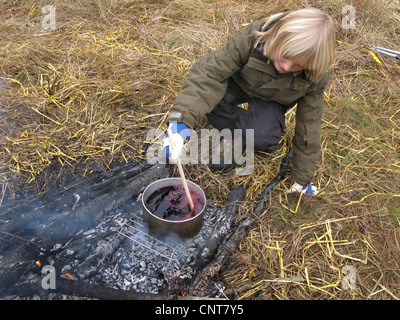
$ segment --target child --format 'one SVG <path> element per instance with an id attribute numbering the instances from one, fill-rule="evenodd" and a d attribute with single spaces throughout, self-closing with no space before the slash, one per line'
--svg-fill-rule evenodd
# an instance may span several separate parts
<path id="1" fill-rule="evenodd" d="M 323 94 L 328 81 L 328 69 L 335 57 L 335 36 L 333 19 L 321 10 L 314 8 L 306 8 L 295 11 L 276 14 L 263 21 L 256 21 L 240 29 L 227 43 L 223 48 L 205 55 L 196 61 L 185 79 L 167 121 L 175 124 L 173 138 L 177 145 L 182 145 L 182 136 L 178 133 L 187 128 L 193 128 L 205 115 L 212 125 L 219 130 L 226 129 L 243 129 L 243 135 L 249 129 L 254 129 L 254 149 L 264 151 L 269 151 L 279 143 L 285 126 L 285 112 L 297 103 L 295 135 L 293 141 L 294 152 L 292 162 L 293 177 L 295 182 L 288 192 L 302 192 L 308 194 L 317 194 L 316 187 L 311 185 L 320 153 L 321 122 L 323 107 Z M 248 102 L 248 111 L 237 105 Z"/>

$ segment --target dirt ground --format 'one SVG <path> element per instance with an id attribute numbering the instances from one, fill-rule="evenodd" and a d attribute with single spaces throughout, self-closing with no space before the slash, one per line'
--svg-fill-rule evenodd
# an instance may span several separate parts
<path id="1" fill-rule="evenodd" d="M 220 275 L 229 290 L 235 290 L 238 299 L 347 299 L 372 300 L 400 298 L 400 73 L 399 60 L 371 50 L 373 45 L 400 51 L 400 5 L 398 1 L 321 1 L 183 0 L 149 1 L 140 0 L 42 1 L 9 1 L 1 3 L 0 18 L 1 29 L 0 64 L 0 156 L 1 206 L 43 192 L 55 184 L 61 185 L 67 175 L 88 176 L 94 170 L 108 170 L 117 163 L 132 158 L 145 160 L 145 147 L 155 141 L 145 141 L 150 129 L 166 130 L 165 120 L 186 74 L 195 60 L 203 54 L 219 48 L 239 28 L 245 24 L 281 11 L 301 8 L 310 5 L 318 7 L 332 15 L 336 22 L 337 56 L 325 96 L 325 106 L 322 124 L 322 151 L 314 182 L 321 192 L 316 196 L 286 195 L 292 181 L 290 174 L 272 193 L 267 206 L 256 225 L 239 245 L 228 268 Z M 293 107 L 286 115 L 286 131 L 279 148 L 271 155 L 256 153 L 253 173 L 240 177 L 233 171 L 219 175 L 200 165 L 186 165 L 184 169 L 188 179 L 201 186 L 211 204 L 222 205 L 233 186 L 243 184 L 248 190 L 236 222 L 248 217 L 263 190 L 278 172 L 281 161 L 291 144 L 295 121 Z M 199 128 L 210 128 L 205 120 L 200 123 Z"/>

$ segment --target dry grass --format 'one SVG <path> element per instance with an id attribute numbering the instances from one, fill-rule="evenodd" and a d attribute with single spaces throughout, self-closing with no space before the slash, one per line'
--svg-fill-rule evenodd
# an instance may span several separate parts
<path id="1" fill-rule="evenodd" d="M 92 1 L 52 1 L 56 6 L 57 29 L 43 31 L 41 9 L 49 3 L 45 1 L 11 1 L 1 3 L 0 96 L 1 127 L 0 178 L 2 184 L 1 203 L 16 198 L 22 193 L 43 192 L 51 181 L 45 179 L 49 168 L 62 172 L 79 164 L 87 164 L 87 175 L 93 163 L 110 167 L 116 162 L 143 155 L 144 142 L 148 129 L 165 127 L 164 120 L 180 87 L 182 80 L 197 57 L 219 47 L 243 24 L 283 10 L 300 8 L 310 3 L 329 12 L 337 21 L 338 55 L 325 96 L 326 107 L 323 119 L 322 154 L 315 181 L 321 192 L 318 197 L 286 196 L 285 191 L 291 184 L 290 176 L 273 192 L 267 208 L 256 226 L 238 248 L 235 262 L 221 275 L 231 289 L 236 291 L 239 299 L 400 299 L 400 239 L 400 164 L 399 159 L 400 137 L 399 65 L 396 60 L 369 52 L 371 44 L 399 50 L 400 12 L 398 1 L 369 0 L 365 1 L 197 1 L 193 0 L 147 1 L 96 0 Z M 281 148 L 272 155 L 257 154 L 253 175 L 239 177 L 231 173 L 220 175 L 212 174 L 206 167 L 189 165 L 185 167 L 187 177 L 202 186 L 210 202 L 216 205 L 223 203 L 234 185 L 245 184 L 248 191 L 239 219 L 248 214 L 263 189 L 274 176 L 287 149 L 294 129 L 294 109 L 287 114 L 287 133 L 283 138 Z M 356 29 L 341 29 L 342 7 L 349 4 L 356 8 Z M 345 265 L 354 266 L 357 276 L 355 290 L 343 290 L 341 282 Z"/>

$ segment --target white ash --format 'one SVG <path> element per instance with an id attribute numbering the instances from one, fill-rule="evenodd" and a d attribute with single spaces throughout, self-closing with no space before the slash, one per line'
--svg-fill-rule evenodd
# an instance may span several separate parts
<path id="1" fill-rule="evenodd" d="M 200 255 L 201 247 L 213 233 L 213 229 L 219 210 L 214 207 L 208 206 L 204 214 L 204 223 L 202 228 L 198 235 L 190 239 L 183 241 L 173 234 L 166 237 L 162 240 L 156 238 L 149 233 L 141 218 L 141 206 L 136 206 L 135 210 L 125 223 L 120 232 L 125 239 L 114 252 L 110 261 L 103 262 L 102 266 L 96 276 L 90 280 L 102 282 L 112 287 L 127 290 L 133 290 L 139 292 L 156 293 L 163 288 L 169 279 L 178 277 L 182 279 L 186 279 L 192 277 L 195 271 L 191 268 L 191 264 Z"/>

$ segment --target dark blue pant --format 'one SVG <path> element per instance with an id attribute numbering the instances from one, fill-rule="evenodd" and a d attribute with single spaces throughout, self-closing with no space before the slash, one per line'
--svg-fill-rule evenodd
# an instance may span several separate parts
<path id="1" fill-rule="evenodd" d="M 245 129 L 254 129 L 254 146 L 255 150 L 265 151 L 269 151 L 278 144 L 285 128 L 285 117 L 286 107 L 272 101 L 265 101 L 255 98 L 248 97 L 245 93 L 235 86 L 229 85 L 227 90 L 223 98 L 207 117 L 211 124 L 218 130 L 229 129 L 243 129 L 243 136 L 245 133 Z M 238 106 L 238 104 L 248 102 L 248 111 Z M 243 137 L 245 142 L 245 137 Z"/>

